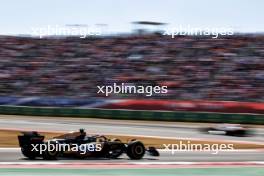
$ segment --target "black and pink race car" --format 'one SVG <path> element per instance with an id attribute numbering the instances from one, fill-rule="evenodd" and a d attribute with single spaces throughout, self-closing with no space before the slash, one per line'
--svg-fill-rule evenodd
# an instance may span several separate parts
<path id="1" fill-rule="evenodd" d="M 146 153 L 152 156 L 159 156 L 159 152 L 157 151 L 155 147 L 150 147 L 146 148 L 142 142 L 138 140 L 132 140 L 127 143 L 120 142 L 122 141 L 118 139 L 110 139 L 102 135 L 88 136 L 82 128 L 80 131 L 76 132 L 67 133 L 56 137 L 50 140 L 44 140 L 45 137 L 41 135 L 37 132 L 22 132 L 22 135 L 18 135 L 19 144 L 21 148 L 22 154 L 26 157 L 30 159 L 42 158 L 46 160 L 51 160 L 58 159 L 61 157 L 86 159 L 87 158 L 104 158 L 115 159 L 119 157 L 123 154 L 126 154 L 130 159 L 134 160 L 138 160 L 143 158 Z"/>

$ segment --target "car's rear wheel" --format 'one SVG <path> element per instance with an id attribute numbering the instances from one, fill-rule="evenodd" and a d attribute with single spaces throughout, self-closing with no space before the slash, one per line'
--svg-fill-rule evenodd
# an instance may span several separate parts
<path id="1" fill-rule="evenodd" d="M 145 153 L 145 147 L 143 143 L 139 141 L 133 141 L 129 143 L 127 147 L 127 154 L 130 159 L 137 160 L 143 158 L 143 157 Z"/>
<path id="2" fill-rule="evenodd" d="M 47 146 L 45 151 L 43 152 L 43 156 L 42 154 L 43 159 L 48 160 L 56 160 L 59 154 L 59 151 L 56 150 L 56 146 L 53 150 L 49 150 L 48 144 L 49 145 L 56 145 L 56 142 L 51 142 L 49 143 L 45 143 L 46 147 Z"/>
<path id="3" fill-rule="evenodd" d="M 36 154 L 35 156 L 34 152 L 32 152 L 30 148 L 24 147 L 22 147 L 21 150 L 22 154 L 29 159 L 33 160 L 36 158 Z"/>

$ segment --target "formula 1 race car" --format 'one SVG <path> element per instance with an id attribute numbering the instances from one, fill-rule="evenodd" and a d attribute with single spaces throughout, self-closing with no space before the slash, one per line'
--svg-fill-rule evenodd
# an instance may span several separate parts
<path id="1" fill-rule="evenodd" d="M 82 129 L 78 132 L 73 132 L 64 134 L 56 137 L 50 140 L 44 141 L 44 137 L 37 132 L 22 132 L 22 135 L 19 135 L 18 138 L 19 144 L 21 148 L 22 154 L 26 157 L 30 159 L 34 159 L 38 157 L 41 157 L 46 160 L 53 160 L 59 157 L 71 157 L 83 159 L 88 158 L 105 158 L 114 159 L 120 157 L 124 153 L 131 159 L 135 160 L 142 159 L 146 153 L 152 156 L 159 156 L 159 152 L 154 147 L 150 147 L 146 148 L 142 142 L 137 140 L 132 140 L 127 143 L 120 142 L 122 141 L 118 139 L 110 139 L 104 136 L 99 135 L 91 136 L 86 135 L 86 132 Z"/>
<path id="2" fill-rule="evenodd" d="M 210 134 L 220 134 L 230 136 L 244 137 L 251 136 L 253 134 L 251 130 L 249 128 L 241 126 L 242 125 L 236 124 L 221 124 L 213 127 L 206 128 L 202 128 L 201 130 L 202 132 Z"/>

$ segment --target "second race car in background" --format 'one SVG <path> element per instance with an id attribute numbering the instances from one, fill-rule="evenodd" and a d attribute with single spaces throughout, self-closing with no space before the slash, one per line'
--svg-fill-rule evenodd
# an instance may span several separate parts
<path id="1" fill-rule="evenodd" d="M 214 134 L 225 135 L 230 136 L 245 137 L 253 135 L 253 130 L 245 126 L 243 126 L 239 124 L 220 124 L 218 125 L 206 128 L 202 128 L 201 130 L 203 133 Z"/>

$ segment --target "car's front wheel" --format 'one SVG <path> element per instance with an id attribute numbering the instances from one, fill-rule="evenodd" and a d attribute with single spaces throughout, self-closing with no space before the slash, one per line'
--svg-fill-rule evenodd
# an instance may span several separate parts
<path id="1" fill-rule="evenodd" d="M 127 147 L 127 154 L 130 159 L 137 160 L 143 158 L 143 157 L 145 153 L 145 147 L 143 143 L 139 141 L 133 141 L 129 143 Z"/>

